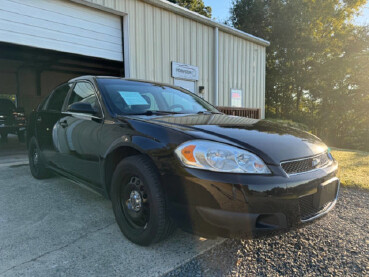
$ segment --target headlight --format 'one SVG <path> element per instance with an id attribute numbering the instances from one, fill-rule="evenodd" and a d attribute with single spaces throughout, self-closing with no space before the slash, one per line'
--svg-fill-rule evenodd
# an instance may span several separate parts
<path id="1" fill-rule="evenodd" d="M 271 172 L 262 160 L 257 156 L 245 150 L 219 143 L 201 140 L 195 140 L 193 141 L 189 141 L 179 146 L 175 151 L 175 152 L 183 164 L 188 167 L 219 172 L 241 173 L 256 174 L 270 174 Z"/>

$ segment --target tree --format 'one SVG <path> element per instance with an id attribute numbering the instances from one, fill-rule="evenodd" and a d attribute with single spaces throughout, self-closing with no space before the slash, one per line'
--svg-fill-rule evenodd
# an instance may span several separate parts
<path id="1" fill-rule="evenodd" d="M 322 1 L 300 0 L 235 0 L 233 4 L 230 21 L 234 27 L 269 40 L 271 44 L 267 51 L 266 100 L 267 116 L 290 119 L 308 124 L 316 133 L 326 139 L 333 145 L 342 146 L 355 144 L 355 147 L 364 147 L 359 141 L 369 141 L 369 120 L 367 115 L 369 110 L 368 87 L 369 28 L 356 26 L 351 21 L 367 0 L 326 0 Z M 353 139 L 348 139 L 349 135 L 359 138 L 355 143 Z"/>
<path id="2" fill-rule="evenodd" d="M 190 10 L 200 14 L 209 18 L 211 18 L 212 14 L 212 8 L 209 6 L 205 6 L 203 0 L 168 0 L 171 2 Z"/>

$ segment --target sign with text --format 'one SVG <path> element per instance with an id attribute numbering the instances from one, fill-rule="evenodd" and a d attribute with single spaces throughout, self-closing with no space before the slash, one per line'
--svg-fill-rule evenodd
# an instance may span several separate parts
<path id="1" fill-rule="evenodd" d="M 231 107 L 242 107 L 242 90 L 236 89 L 231 89 Z"/>
<path id="2" fill-rule="evenodd" d="M 199 80 L 199 69 L 198 67 L 185 64 L 178 63 L 176 62 L 172 62 L 172 77 L 181 79 L 197 81 Z"/>

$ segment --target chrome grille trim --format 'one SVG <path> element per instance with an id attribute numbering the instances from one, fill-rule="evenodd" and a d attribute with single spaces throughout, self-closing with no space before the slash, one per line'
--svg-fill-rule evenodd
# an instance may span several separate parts
<path id="1" fill-rule="evenodd" d="M 329 158 L 327 150 L 325 152 L 312 156 L 304 158 L 297 159 L 285 161 L 281 162 L 280 165 L 285 173 L 289 176 L 292 176 L 306 173 L 321 169 L 331 165 L 334 162 Z M 308 164 L 310 162 L 312 163 L 313 159 L 318 158 L 316 157 L 321 157 L 321 161 L 323 158 L 323 163 L 318 166 L 320 167 L 312 167 L 314 166 Z M 297 170 L 292 170 L 292 169 L 296 169 Z M 306 164 L 302 164 L 305 162 Z"/>

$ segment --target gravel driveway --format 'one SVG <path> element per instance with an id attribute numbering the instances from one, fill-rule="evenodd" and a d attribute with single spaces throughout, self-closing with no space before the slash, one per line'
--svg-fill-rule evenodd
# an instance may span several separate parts
<path id="1" fill-rule="evenodd" d="M 228 240 L 217 247 L 172 272 L 166 276 L 294 276 L 369 276 L 369 192 L 360 190 L 348 189 L 342 189 L 338 204 L 330 214 L 321 220 L 305 228 L 264 240 Z"/>

